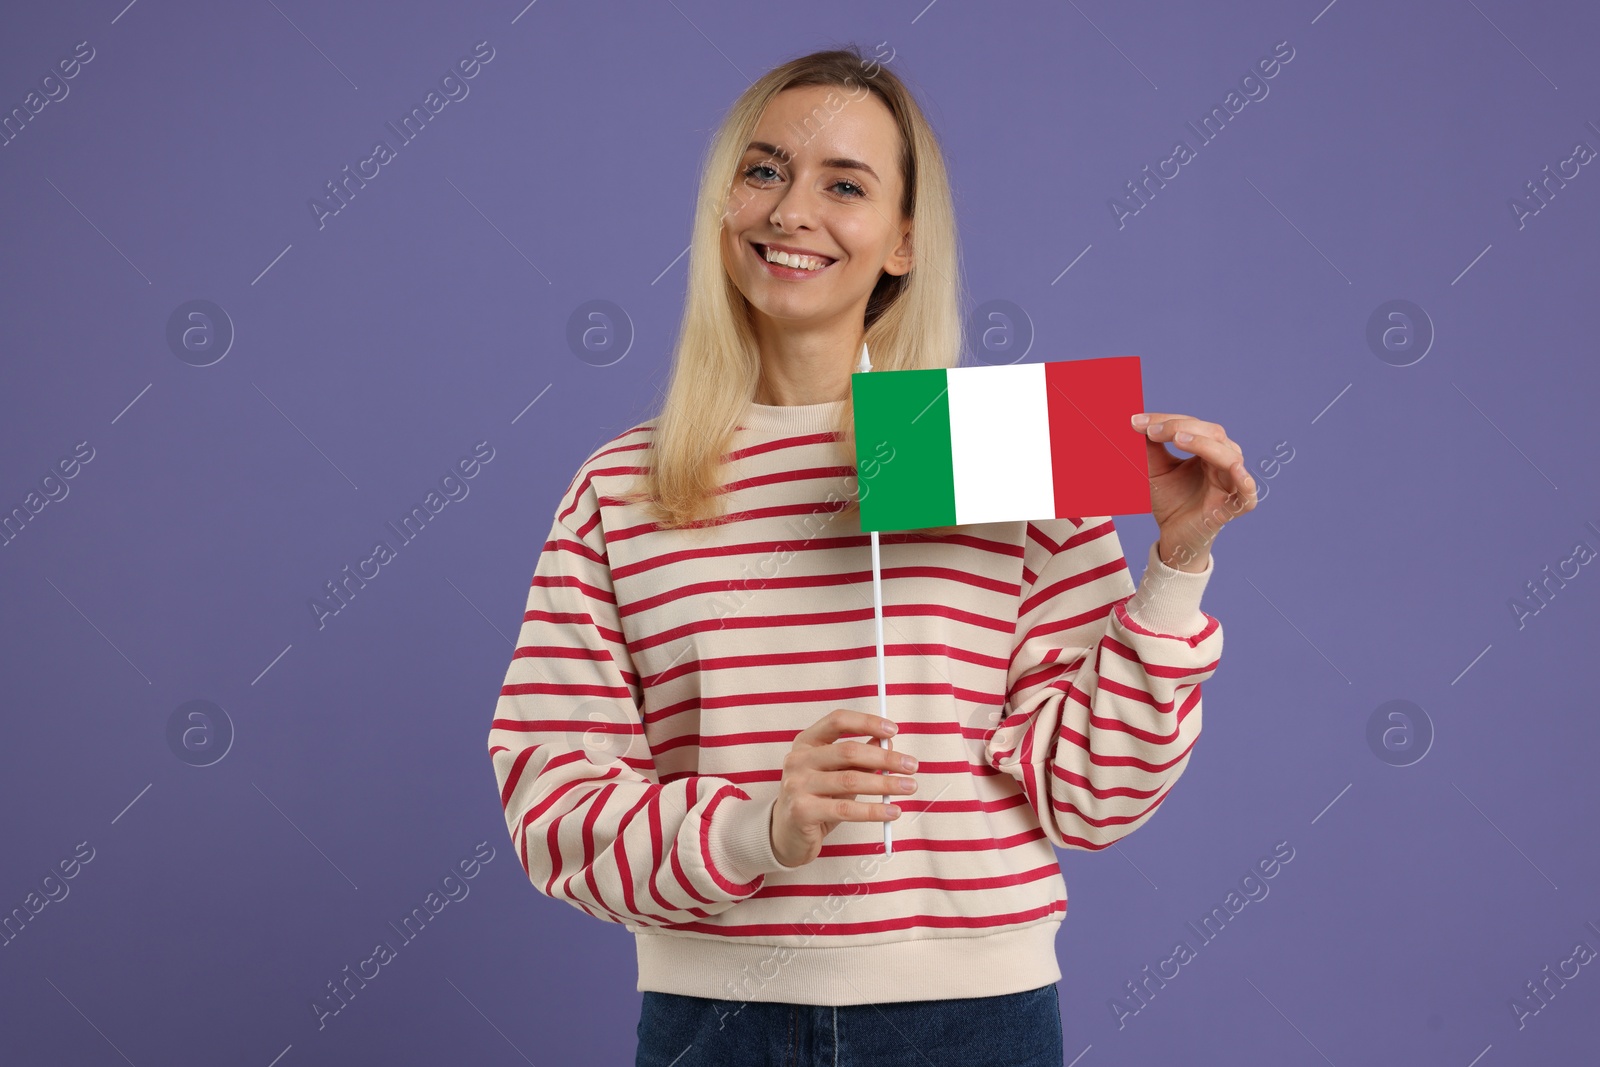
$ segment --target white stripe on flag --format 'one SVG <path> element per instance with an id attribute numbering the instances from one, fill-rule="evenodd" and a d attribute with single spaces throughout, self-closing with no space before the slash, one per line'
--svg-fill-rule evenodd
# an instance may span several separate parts
<path id="1" fill-rule="evenodd" d="M 947 369 L 957 524 L 1024 520 L 1055 515 L 1048 403 L 1044 363 L 1002 366 L 962 367 Z"/>

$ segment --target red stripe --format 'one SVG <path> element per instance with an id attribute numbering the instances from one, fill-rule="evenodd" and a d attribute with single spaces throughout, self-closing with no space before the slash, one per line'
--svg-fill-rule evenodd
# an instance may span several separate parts
<path id="1" fill-rule="evenodd" d="M 668 856 L 672 871 L 680 887 L 692 898 L 705 904 L 713 904 L 713 900 L 701 894 L 695 887 L 682 866 L 680 851 L 680 838 L 675 836 Z M 686 811 L 692 811 L 696 804 L 696 795 L 698 790 L 699 776 L 688 778 L 687 789 Z"/>
<path id="2" fill-rule="evenodd" d="M 1138 821 L 1157 808 L 1170 790 L 1170 784 L 1151 804 L 1134 815 L 1124 816 L 1109 816 L 1097 819 L 1089 816 L 1069 802 L 1052 797 L 1051 805 L 1054 810 L 1070 815 L 1083 823 L 1091 826 L 1100 827 L 1124 825 Z"/>
<path id="3" fill-rule="evenodd" d="M 653 789 L 644 795 L 636 805 L 625 814 L 618 825 L 616 838 L 612 848 L 617 864 L 623 892 L 624 904 L 628 914 L 639 920 L 648 919 L 664 924 L 671 921 L 662 916 L 642 911 L 635 900 L 634 889 L 634 879 L 625 846 L 628 828 L 637 813 L 651 803 L 653 796 L 659 793 L 659 789 Z"/>
<path id="4" fill-rule="evenodd" d="M 700 850 L 706 869 L 715 884 L 725 893 L 732 896 L 746 896 L 755 890 L 763 880 L 764 876 L 759 876 L 745 883 L 737 883 L 726 877 L 715 865 L 710 847 L 709 836 L 714 810 L 729 796 L 750 801 L 749 794 L 735 787 L 729 786 L 719 789 L 707 806 L 700 820 Z"/>
<path id="5" fill-rule="evenodd" d="M 1181 641 L 1193 648 L 1212 635 L 1220 625 L 1218 620 L 1203 612 L 1207 621 L 1202 630 L 1191 636 L 1183 636 L 1160 634 L 1145 628 L 1133 620 L 1126 608 L 1126 600 L 1116 602 L 1115 615 L 1117 621 L 1132 632 L 1143 636 L 1160 637 L 1174 641 Z"/>
<path id="6" fill-rule="evenodd" d="M 1087 754 L 1092 765 L 1108 767 L 1119 766 L 1129 766 L 1136 767 L 1149 773 L 1160 773 L 1169 769 L 1182 759 L 1195 742 L 1191 740 L 1190 745 L 1171 759 L 1162 763 L 1151 763 L 1134 756 L 1114 756 L 1091 751 L 1086 738 L 1067 727 L 1063 726 L 1060 732 L 1062 739 L 1078 746 Z"/>
<path id="7" fill-rule="evenodd" d="M 1141 658 L 1137 652 L 1108 634 L 1102 640 L 1103 647 L 1124 659 L 1139 665 L 1145 673 L 1153 677 L 1171 679 L 1180 679 L 1215 671 L 1219 661 L 1215 659 L 1199 667 L 1189 668 L 1152 663 Z"/>
<path id="8" fill-rule="evenodd" d="M 512 795 L 520 781 L 521 775 L 527 763 L 535 751 L 541 746 L 536 744 L 520 750 L 507 774 L 501 793 L 502 808 L 509 807 Z M 494 720 L 498 723 L 506 720 Z"/>
<path id="9" fill-rule="evenodd" d="M 533 621 L 560 624 L 579 624 L 583 626 L 592 626 L 597 634 L 613 644 L 624 646 L 626 642 L 623 634 L 618 630 L 607 628 L 587 612 L 563 612 L 538 609 L 531 609 L 524 612 L 523 622 Z"/>
<path id="10" fill-rule="evenodd" d="M 745 579 L 715 579 L 676 585 L 652 596 L 631 600 L 620 608 L 622 618 L 654 609 L 681 599 L 720 594 L 738 604 L 741 594 L 748 597 L 765 590 L 788 589 L 821 589 L 842 586 L 859 586 L 871 582 L 871 569 L 822 574 L 761 577 L 747 566 Z M 993 590 L 1009 596 L 1017 594 L 1018 583 L 980 577 L 957 567 L 883 567 L 879 574 L 883 581 L 911 577 L 926 577 L 947 580 L 955 586 Z M 770 542 L 752 547 L 752 554 L 760 554 L 762 564 L 784 551 L 799 550 L 783 542 Z M 1012 632 L 1014 621 L 979 614 L 989 627 L 1001 632 Z"/>
<path id="11" fill-rule="evenodd" d="M 1089 568 L 1053 582 L 1044 588 L 1033 591 L 1019 607 L 1019 615 L 1026 616 L 1030 614 L 1042 603 L 1050 602 L 1068 591 L 1106 576 L 1127 570 L 1125 558 L 1119 557 Z"/>
<path id="12" fill-rule="evenodd" d="M 946 929 L 980 929 L 1035 921 L 1066 910 L 1066 901 L 1057 900 L 1031 909 L 996 915 L 959 916 L 915 915 L 879 920 L 845 923 L 836 922 L 820 924 L 782 923 L 747 924 L 687 923 L 672 924 L 671 929 L 715 934 L 727 937 L 821 934 L 827 936 L 923 928 Z M 895 841 L 898 852 L 900 843 Z"/>
<path id="13" fill-rule="evenodd" d="M 1149 513 L 1150 493 L 1146 438 L 1130 425 L 1130 416 L 1143 410 L 1140 362 L 1135 355 L 1100 358 L 1050 361 L 1044 364 L 1057 517 Z"/>
<path id="14" fill-rule="evenodd" d="M 920 889 L 932 889 L 953 893 L 971 892 L 1027 884 L 1060 874 L 1060 864 L 1054 862 L 1028 870 L 987 877 L 953 878 L 930 876 L 911 876 L 895 879 L 879 879 L 868 882 L 846 883 L 798 883 L 765 885 L 754 894 L 754 898 L 803 897 L 839 895 L 844 896 L 878 895 Z"/>

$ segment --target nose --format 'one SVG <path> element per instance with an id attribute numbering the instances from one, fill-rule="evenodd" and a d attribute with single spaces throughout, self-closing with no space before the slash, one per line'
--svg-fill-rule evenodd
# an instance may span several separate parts
<path id="1" fill-rule="evenodd" d="M 792 183 L 780 196 L 769 218 L 773 226 L 786 233 L 791 233 L 803 228 L 814 228 L 816 207 L 813 197 L 800 183 Z"/>

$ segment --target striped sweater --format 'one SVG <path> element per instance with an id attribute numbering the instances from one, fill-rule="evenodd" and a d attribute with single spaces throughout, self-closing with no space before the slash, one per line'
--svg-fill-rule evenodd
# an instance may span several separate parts
<path id="1" fill-rule="evenodd" d="M 724 460 L 725 517 L 698 530 L 664 530 L 618 498 L 640 470 L 654 419 L 616 436 L 587 458 L 561 498 L 532 579 L 520 632 L 491 723 L 488 746 L 513 847 L 536 889 L 635 934 L 639 989 L 730 1000 L 832 1005 L 1002 995 L 1060 981 L 1054 939 L 1068 902 L 1055 848 L 1101 850 L 1149 820 L 1184 771 L 1201 727 L 1201 683 L 1215 671 L 1222 646 L 1221 624 L 1198 608 L 1209 575 L 1168 568 L 1152 549 L 1136 590 L 1110 517 L 967 525 L 945 538 L 917 532 L 879 534 L 889 716 L 900 726 L 892 746 L 919 759 L 917 792 L 899 798 L 892 856 L 883 855 L 882 822 L 841 822 L 811 864 L 788 869 L 773 854 L 768 820 L 794 736 L 836 707 L 879 711 L 870 540 L 854 519 L 835 520 L 857 480 L 832 428 L 844 401 L 800 406 L 749 405 Z"/>

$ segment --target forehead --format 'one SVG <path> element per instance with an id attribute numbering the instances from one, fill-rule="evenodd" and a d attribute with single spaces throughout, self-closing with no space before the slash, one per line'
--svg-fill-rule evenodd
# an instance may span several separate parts
<path id="1" fill-rule="evenodd" d="M 898 152 L 899 131 L 889 110 L 876 95 L 859 87 L 807 86 L 784 90 L 769 102 L 753 130 L 751 139 L 776 146 L 780 159 L 806 160 L 812 157 L 848 156 L 863 160 L 883 174 Z"/>

